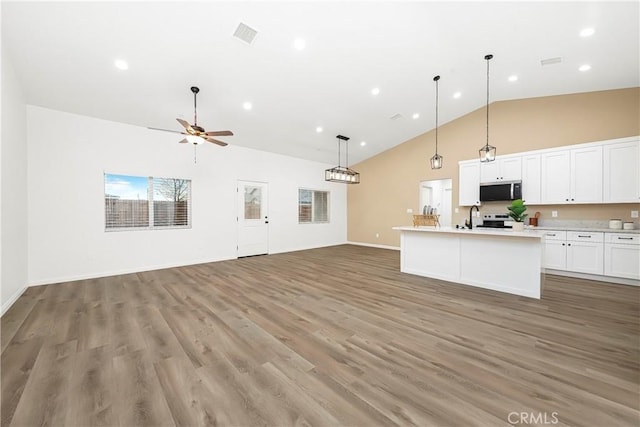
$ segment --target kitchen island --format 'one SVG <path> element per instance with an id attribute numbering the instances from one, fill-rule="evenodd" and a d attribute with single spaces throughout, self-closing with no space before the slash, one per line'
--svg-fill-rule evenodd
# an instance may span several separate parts
<path id="1" fill-rule="evenodd" d="M 542 233 L 532 230 L 516 232 L 510 230 L 482 229 L 458 229 L 450 227 L 420 227 L 403 226 L 392 228 L 401 232 L 401 271 L 407 273 L 433 278 L 539 299 L 544 279 L 544 271 L 542 265 L 544 237 Z"/>

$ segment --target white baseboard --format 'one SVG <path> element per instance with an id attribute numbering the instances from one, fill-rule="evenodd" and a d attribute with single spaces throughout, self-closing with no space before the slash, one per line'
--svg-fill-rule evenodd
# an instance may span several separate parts
<path id="1" fill-rule="evenodd" d="M 399 251 L 400 247 L 399 246 L 395 246 L 383 245 L 366 243 L 358 242 L 354 242 L 348 241 L 347 244 L 355 245 L 360 246 L 370 247 L 384 249 L 395 250 Z"/>
<path id="2" fill-rule="evenodd" d="M 143 272 L 201 264 L 237 259 L 237 255 L 232 257 L 214 258 L 191 261 L 184 263 L 171 263 L 159 265 L 145 266 L 133 268 L 92 273 L 56 277 L 48 279 L 43 279 L 30 281 L 28 286 L 36 286 L 53 284 L 106 277 L 127 274 L 139 273 Z M 343 243 L 333 243 L 322 246 L 316 246 L 292 248 L 287 250 L 280 250 L 276 252 L 269 252 L 273 254 L 291 252 L 295 251 L 313 249 L 321 247 L 335 246 L 341 244 L 348 244 L 345 242 Z"/>
<path id="3" fill-rule="evenodd" d="M 20 289 L 16 292 L 3 304 L 2 305 L 1 309 L 0 316 L 5 314 L 9 309 L 18 299 L 23 293 L 27 290 L 28 286 L 26 286 L 21 289 Z"/>
<path id="4" fill-rule="evenodd" d="M 274 251 L 270 251 L 269 254 L 280 254 L 284 253 L 301 251 L 329 247 L 341 245 L 349 243 L 347 242 L 337 242 L 333 243 L 329 243 L 320 245 L 316 245 L 301 247 L 279 249 Z"/>
<path id="5" fill-rule="evenodd" d="M 149 271 L 180 267 L 184 266 L 202 264 L 233 259 L 237 257 L 231 258 L 209 259 L 193 261 L 187 263 L 171 264 L 149 266 L 95 273 L 57 277 L 55 278 L 30 281 L 28 286 L 35 286 L 53 284 L 75 281 L 106 277 L 127 274 L 139 273 Z"/>
<path id="6" fill-rule="evenodd" d="M 548 274 L 567 277 L 572 277 L 585 279 L 604 282 L 635 286 L 640 286 L 640 281 L 632 279 L 622 278 L 607 276 L 595 275 L 583 273 L 567 271 L 549 269 L 546 269 L 544 273 Z"/>

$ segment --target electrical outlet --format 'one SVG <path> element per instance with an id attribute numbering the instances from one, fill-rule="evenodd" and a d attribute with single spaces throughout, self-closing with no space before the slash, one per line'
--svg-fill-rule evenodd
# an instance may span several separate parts
<path id="1" fill-rule="evenodd" d="M 459 209 L 457 206 L 454 210 L 454 214 L 455 212 L 456 214 L 459 213 Z"/>
<path id="2" fill-rule="evenodd" d="M 379 233 L 376 233 L 375 236 L 377 238 L 379 238 Z"/>
<path id="3" fill-rule="evenodd" d="M 406 210 L 407 215 L 408 214 L 412 214 L 413 213 L 413 209 L 409 208 Z"/>
<path id="4" fill-rule="evenodd" d="M 554 218 L 558 217 L 558 212 L 554 210 L 554 211 L 551 212 L 553 218 L 554 216 Z"/>
<path id="5" fill-rule="evenodd" d="M 635 210 L 634 210 L 632 211 L 631 212 L 631 218 L 638 218 L 639 216 L 639 211 Z"/>

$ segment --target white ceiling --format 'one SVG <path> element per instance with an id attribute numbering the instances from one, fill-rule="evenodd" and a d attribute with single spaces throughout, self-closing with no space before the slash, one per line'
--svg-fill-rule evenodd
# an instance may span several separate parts
<path id="1" fill-rule="evenodd" d="M 2 47 L 7 48 L 29 104 L 142 126 L 179 129 L 176 116 L 193 121 L 191 85 L 199 85 L 198 122 L 208 130 L 231 129 L 236 136 L 221 139 L 233 144 L 336 164 L 337 133 L 351 137 L 350 165 L 434 128 L 435 96 L 434 75 L 440 74 L 440 125 L 482 107 L 486 102 L 486 53 L 495 54 L 491 64 L 491 101 L 525 98 L 639 86 L 639 2 L 229 2 L 2 2 Z M 231 37 L 240 21 L 260 31 L 252 46 Z M 159 144 L 172 144 L 178 135 L 157 132 Z M 563 57 L 562 64 L 541 67 L 541 59 Z M 119 58 L 130 63 L 127 72 L 116 69 L 113 61 Z M 302 37 L 307 45 L 302 52 L 293 48 L 294 39 Z M 482 134 L 468 144 L 474 151 L 485 142 Z M 593 26 L 595 35 L 580 38 L 580 30 Z M 577 71 L 583 63 L 593 66 L 589 72 Z M 247 100 L 254 104 L 251 112 L 242 108 Z M 518 82 L 508 82 L 507 77 L 517 73 Z M 380 87 L 380 95 L 370 94 L 373 87 Z M 209 152 L 225 149 L 211 144 Z M 463 94 L 458 100 L 452 96 L 457 90 Z M 390 120 L 398 112 L 404 118 Z M 317 133 L 316 126 L 322 126 L 325 132 Z"/>

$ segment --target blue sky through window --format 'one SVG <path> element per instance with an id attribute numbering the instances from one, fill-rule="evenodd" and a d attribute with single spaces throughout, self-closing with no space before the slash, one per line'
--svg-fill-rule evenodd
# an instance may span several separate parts
<path id="1" fill-rule="evenodd" d="M 114 196 L 123 200 L 148 200 L 148 177 L 131 176 L 127 175 L 105 174 L 105 195 L 110 196 Z"/>

